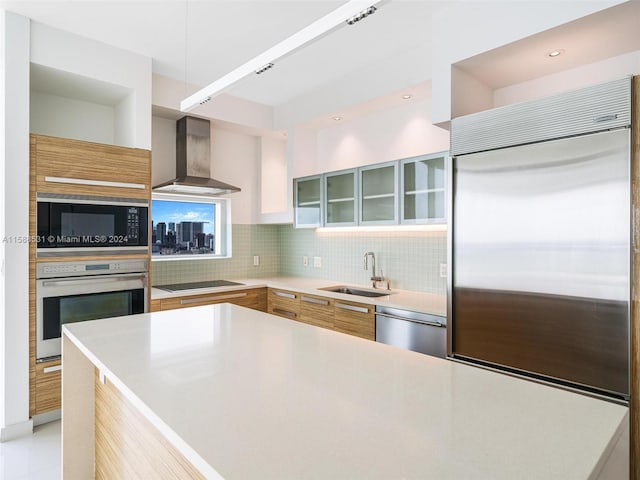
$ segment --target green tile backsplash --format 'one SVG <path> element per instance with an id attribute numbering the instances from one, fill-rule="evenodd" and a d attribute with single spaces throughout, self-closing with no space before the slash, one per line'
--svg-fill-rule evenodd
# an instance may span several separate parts
<path id="1" fill-rule="evenodd" d="M 363 254 L 369 251 L 375 252 L 377 273 L 383 272 L 384 276 L 390 280 L 392 288 L 431 292 L 442 294 L 446 293 L 446 278 L 440 278 L 440 264 L 446 263 L 446 231 L 383 231 L 377 232 L 365 231 L 333 232 L 328 229 L 321 232 L 311 229 L 295 229 L 290 225 L 280 226 L 280 275 L 305 276 L 333 280 L 347 283 L 370 284 L 371 270 L 365 271 L 363 267 Z M 320 256 L 322 265 L 319 269 L 313 267 L 313 256 Z M 309 266 L 303 266 L 303 256 L 309 256 Z"/>
<path id="2" fill-rule="evenodd" d="M 276 276 L 279 272 L 279 226 L 273 225 L 256 225 L 234 224 L 232 228 L 232 258 L 222 259 L 200 259 L 192 260 L 152 261 L 152 279 L 153 285 L 192 282 L 217 279 L 226 279 Z M 253 255 L 260 255 L 260 266 L 253 266 Z"/>
<path id="3" fill-rule="evenodd" d="M 226 279 L 275 276 L 280 275 L 303 276 L 325 279 L 343 283 L 368 284 L 371 273 L 363 270 L 363 253 L 373 251 L 376 256 L 376 269 L 390 279 L 392 288 L 441 293 L 446 293 L 446 279 L 440 277 L 440 264 L 446 263 L 446 232 L 436 231 L 419 231 L 347 232 L 317 231 L 313 229 L 294 229 L 292 225 L 233 225 L 233 257 L 229 259 L 162 261 L 153 262 L 153 285 L 217 279 Z M 320 257 L 323 265 L 319 268 L 313 267 L 313 257 Z M 253 255 L 260 255 L 260 266 L 253 266 Z M 303 266 L 303 256 L 309 256 L 309 266 Z"/>

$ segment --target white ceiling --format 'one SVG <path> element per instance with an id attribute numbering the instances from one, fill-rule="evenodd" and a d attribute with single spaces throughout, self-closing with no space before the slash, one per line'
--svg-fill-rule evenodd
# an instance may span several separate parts
<path id="1" fill-rule="evenodd" d="M 142 0 L 135 1 L 105 0 L 71 1 L 67 0 L 7 0 L 0 3 L 6 9 L 31 18 L 38 22 L 153 58 L 154 73 L 203 86 L 210 83 L 336 8 L 347 1 L 319 0 Z M 431 14 L 445 2 L 421 0 L 387 0 L 380 3 L 376 13 L 352 26 L 345 25 L 277 62 L 275 67 L 260 76 L 252 75 L 233 86 L 228 93 L 268 105 L 280 105 L 294 98 L 310 93 L 315 89 L 376 65 L 383 69 L 388 59 L 418 47 L 420 62 L 430 62 L 431 48 Z"/>

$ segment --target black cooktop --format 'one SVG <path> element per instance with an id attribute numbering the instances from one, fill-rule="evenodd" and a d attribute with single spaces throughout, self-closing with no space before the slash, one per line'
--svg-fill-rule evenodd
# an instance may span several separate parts
<path id="1" fill-rule="evenodd" d="M 241 283 L 224 280 L 212 280 L 208 281 L 194 282 L 189 283 L 175 284 L 162 285 L 153 287 L 171 292 L 195 289 L 209 288 L 225 286 L 245 285 Z"/>

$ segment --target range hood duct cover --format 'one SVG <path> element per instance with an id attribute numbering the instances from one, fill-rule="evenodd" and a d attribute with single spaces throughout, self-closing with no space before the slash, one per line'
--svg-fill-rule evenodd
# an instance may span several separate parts
<path id="1" fill-rule="evenodd" d="M 218 180 L 211 178 L 210 167 L 211 163 L 210 154 L 211 150 L 210 133 L 210 121 L 190 116 L 186 116 L 177 121 L 176 154 L 176 178 L 158 185 L 152 189 L 156 192 L 176 193 L 198 195 L 219 195 L 238 192 L 242 189 Z"/>

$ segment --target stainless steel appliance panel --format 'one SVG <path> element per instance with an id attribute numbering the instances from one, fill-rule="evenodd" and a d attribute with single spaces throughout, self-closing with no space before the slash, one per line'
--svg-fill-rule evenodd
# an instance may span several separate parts
<path id="1" fill-rule="evenodd" d="M 442 358 L 446 358 L 446 319 L 442 317 L 386 307 L 376 307 L 376 341 L 406 349 Z"/>
<path id="2" fill-rule="evenodd" d="M 36 357 L 39 360 L 61 355 L 61 325 L 68 323 L 148 312 L 148 281 L 145 261 L 137 260 L 124 260 L 104 262 L 95 261 L 85 262 L 71 262 L 37 265 L 36 272 L 39 277 L 36 281 Z M 145 270 L 134 271 L 141 268 Z"/>
<path id="3" fill-rule="evenodd" d="M 453 205 L 452 274 L 452 346 L 454 356 L 476 359 L 615 394 L 628 395 L 628 370 L 630 271 L 630 192 L 629 129 L 618 130 L 456 157 L 454 161 Z"/>

